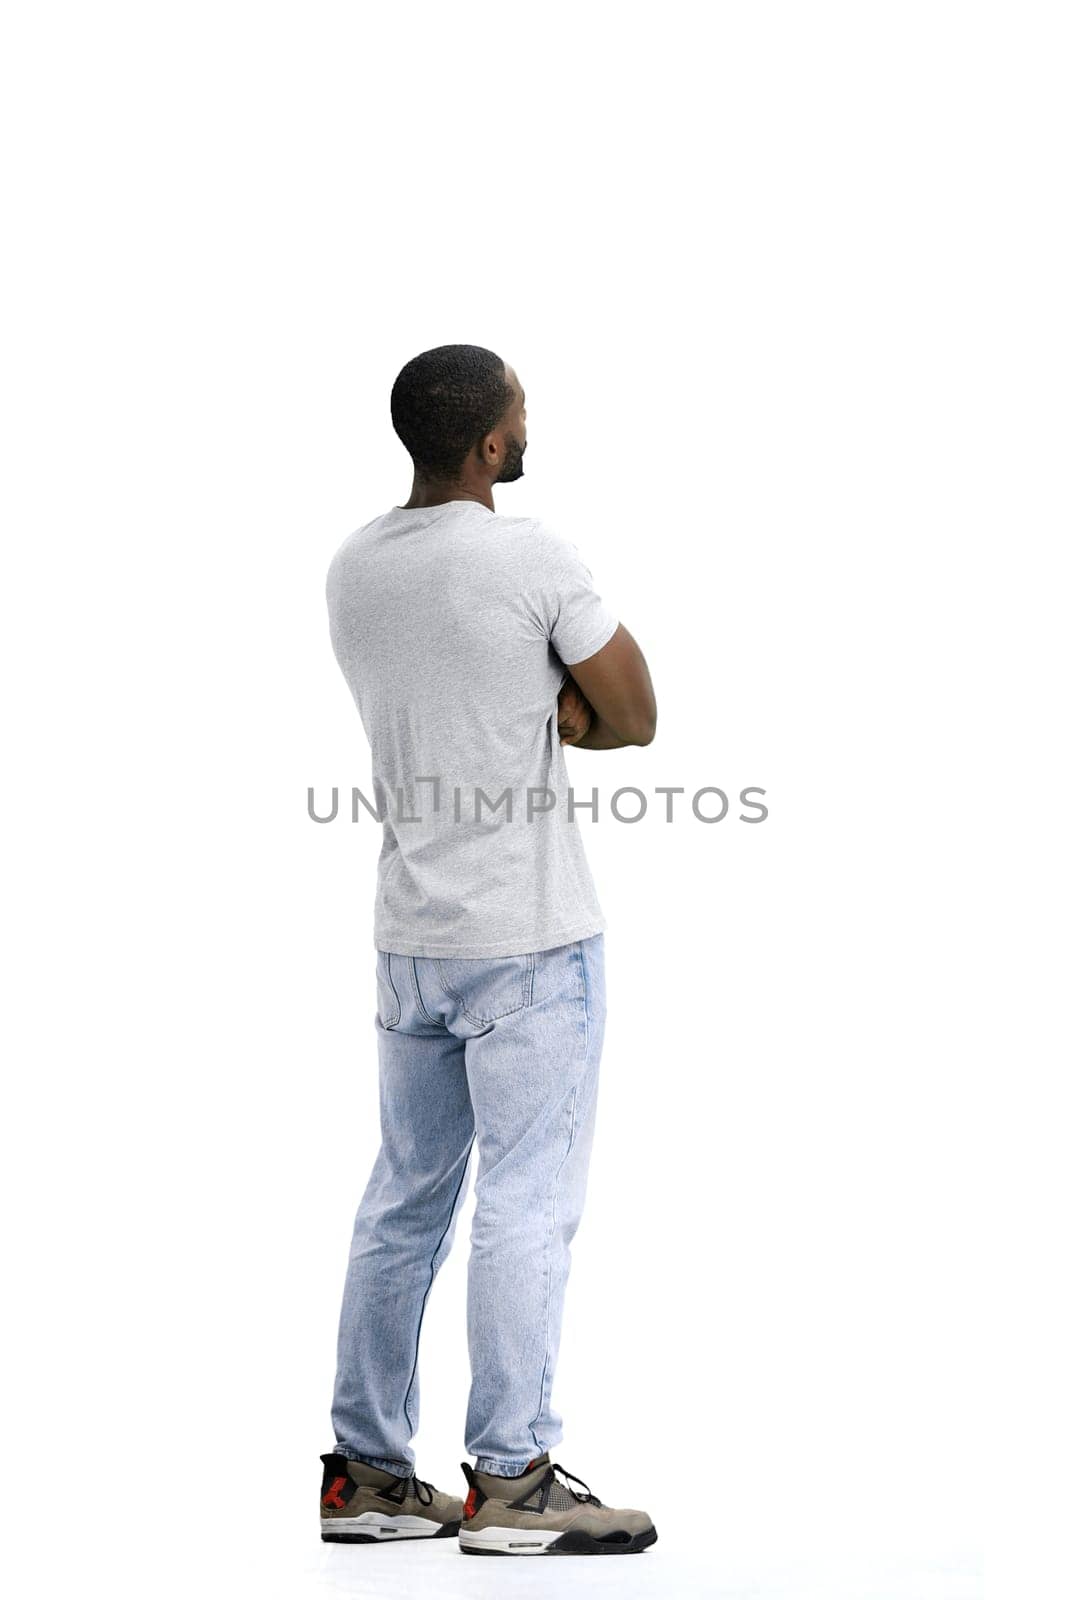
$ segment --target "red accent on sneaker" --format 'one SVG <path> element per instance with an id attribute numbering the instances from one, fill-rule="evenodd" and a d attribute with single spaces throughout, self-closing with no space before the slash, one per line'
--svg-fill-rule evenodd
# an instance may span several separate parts
<path id="1" fill-rule="evenodd" d="M 345 1504 L 340 1492 L 348 1480 L 345 1476 L 338 1476 L 324 1493 L 322 1499 L 323 1504 L 339 1509 L 343 1509 Z"/>
<path id="2" fill-rule="evenodd" d="M 471 1486 L 463 1508 L 463 1515 L 464 1519 L 469 1519 L 475 1514 L 476 1506 L 475 1502 L 476 1500 L 477 1491 L 475 1487 Z"/>
<path id="3" fill-rule="evenodd" d="M 535 1458 L 528 1463 L 525 1469 L 526 1472 L 530 1471 L 533 1467 L 535 1463 L 539 1458 Z"/>

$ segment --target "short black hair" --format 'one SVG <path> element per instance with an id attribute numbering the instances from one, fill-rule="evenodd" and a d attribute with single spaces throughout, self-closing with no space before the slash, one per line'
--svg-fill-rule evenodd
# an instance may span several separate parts
<path id="1" fill-rule="evenodd" d="M 449 479 L 457 476 L 471 448 L 497 426 L 515 398 L 505 376 L 505 362 L 491 350 L 476 345 L 452 344 L 429 349 L 408 361 L 397 376 L 391 392 L 390 405 L 393 426 L 418 469 L 430 477 Z"/>

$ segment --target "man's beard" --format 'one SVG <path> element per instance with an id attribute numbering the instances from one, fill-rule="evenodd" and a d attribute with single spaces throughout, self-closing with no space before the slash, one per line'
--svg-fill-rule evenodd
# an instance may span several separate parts
<path id="1" fill-rule="evenodd" d="M 504 461 L 496 482 L 503 483 L 514 481 L 523 476 L 522 456 L 525 449 L 525 443 L 520 445 L 516 437 L 508 437 Z"/>

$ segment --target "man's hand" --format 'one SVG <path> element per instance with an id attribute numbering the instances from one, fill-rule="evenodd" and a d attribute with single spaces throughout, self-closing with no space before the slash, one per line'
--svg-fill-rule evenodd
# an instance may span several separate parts
<path id="1" fill-rule="evenodd" d="M 588 733 L 593 719 L 593 708 L 573 679 L 568 676 L 561 687 L 558 698 L 557 724 L 562 746 L 582 740 Z"/>
<path id="2" fill-rule="evenodd" d="M 569 664 L 569 674 L 592 710 L 591 726 L 585 735 L 571 741 L 581 748 L 604 750 L 630 745 L 647 746 L 655 736 L 657 715 L 655 696 L 645 659 L 638 645 L 621 622 L 611 640 L 587 660 Z"/>

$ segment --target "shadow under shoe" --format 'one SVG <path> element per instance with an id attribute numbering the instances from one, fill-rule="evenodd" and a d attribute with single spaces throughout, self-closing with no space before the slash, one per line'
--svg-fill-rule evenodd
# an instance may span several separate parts
<path id="1" fill-rule="evenodd" d="M 550 1461 L 547 1452 L 530 1462 L 523 1476 L 510 1478 L 478 1472 L 465 1463 L 461 1465 L 469 1487 L 459 1534 L 460 1549 L 464 1554 L 505 1555 L 623 1554 L 640 1552 L 657 1541 L 657 1533 L 648 1515 L 640 1510 L 606 1508 L 581 1480 Z M 580 1485 L 584 1493 L 571 1489 L 563 1478 Z"/>
<path id="2" fill-rule="evenodd" d="M 354 1544 L 402 1542 L 411 1539 L 455 1537 L 458 1532 L 462 1511 L 461 1499 L 437 1491 L 434 1486 L 414 1476 L 404 1477 L 337 1454 L 324 1454 L 319 1509 L 322 1541 Z"/>

